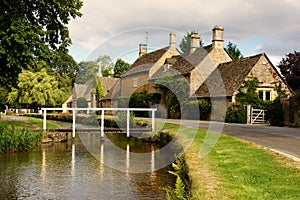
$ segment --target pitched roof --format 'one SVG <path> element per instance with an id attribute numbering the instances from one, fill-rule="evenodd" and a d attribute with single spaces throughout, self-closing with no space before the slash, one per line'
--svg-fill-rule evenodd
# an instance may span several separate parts
<path id="1" fill-rule="evenodd" d="M 219 64 L 218 66 L 204 82 L 200 87 L 195 93 L 197 97 L 206 97 L 229 96 L 233 96 L 234 92 L 238 90 L 252 69 L 257 63 L 263 54 L 259 54 L 257 55 L 225 63 Z"/>
<path id="2" fill-rule="evenodd" d="M 111 87 L 109 91 L 107 92 L 101 100 L 107 100 L 116 99 L 120 96 L 121 92 L 120 83 L 120 79 L 117 79 Z"/>
<path id="3" fill-rule="evenodd" d="M 197 48 L 194 53 L 186 56 L 185 55 L 181 55 L 173 56 L 170 58 L 166 59 L 166 60 L 165 64 L 169 64 L 168 70 L 164 67 L 166 66 L 161 66 L 159 70 L 151 77 L 152 80 L 160 77 L 164 74 L 167 73 L 173 75 L 185 75 L 191 73 L 191 72 L 194 68 L 198 66 L 198 64 L 202 62 L 204 58 L 208 55 L 207 51 L 203 48 Z"/>
<path id="4" fill-rule="evenodd" d="M 104 96 L 108 94 L 115 84 L 119 79 L 120 78 L 114 78 L 104 77 L 100 77 L 100 79 L 102 86 L 104 94 Z"/>
<path id="5" fill-rule="evenodd" d="M 121 77 L 128 76 L 137 73 L 149 71 L 154 64 L 159 60 L 168 49 L 168 47 L 166 47 L 161 49 L 160 49 L 146 54 L 138 58 L 131 66 Z"/>

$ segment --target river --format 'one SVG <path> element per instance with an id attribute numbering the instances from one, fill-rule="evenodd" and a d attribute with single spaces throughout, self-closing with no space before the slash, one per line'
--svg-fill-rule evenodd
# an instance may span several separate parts
<path id="1" fill-rule="evenodd" d="M 168 173 L 169 167 L 164 168 L 159 170 L 155 170 L 155 160 L 158 158 L 152 157 L 157 154 L 151 153 L 157 148 L 154 144 L 144 143 L 136 144 L 132 142 L 124 141 L 120 141 L 118 145 L 124 151 L 114 151 L 112 147 L 116 146 L 116 142 L 111 142 L 107 137 L 105 141 L 100 141 L 99 134 L 86 133 L 64 143 L 58 143 L 44 144 L 36 150 L 29 152 L 17 153 L 0 155 L 0 199 L 101 199 L 105 200 L 126 199 L 165 199 L 165 192 L 161 190 L 164 187 L 172 186 L 175 180 L 173 176 Z M 130 173 L 130 166 L 136 165 L 131 161 L 130 154 L 131 151 L 138 152 L 150 152 L 148 156 L 143 157 L 144 160 L 139 159 L 139 164 L 143 163 L 147 170 L 143 173 Z M 98 144 L 92 148 L 98 148 L 94 153 L 90 153 L 91 151 L 89 144 Z M 113 167 L 119 165 L 124 166 L 124 170 L 120 170 Z M 164 155 L 160 155 L 160 159 L 163 159 Z M 88 145 L 86 141 L 90 141 Z"/>

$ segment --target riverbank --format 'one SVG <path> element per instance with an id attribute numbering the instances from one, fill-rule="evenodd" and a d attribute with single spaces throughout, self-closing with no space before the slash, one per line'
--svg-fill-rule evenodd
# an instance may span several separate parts
<path id="1" fill-rule="evenodd" d="M 9 121 L 0 121 L 0 153 L 15 152 L 27 151 L 32 149 L 36 147 L 41 141 L 43 133 L 40 131 L 33 132 L 28 126 L 28 124 L 24 122 Z"/>
<path id="2" fill-rule="evenodd" d="M 203 158 L 199 158 L 199 152 L 207 131 L 199 128 L 192 144 L 185 153 L 185 157 L 191 184 L 191 199 L 300 199 L 300 174 L 299 165 L 284 157 L 276 154 L 266 149 L 261 148 L 251 143 L 225 135 L 221 134 L 217 143 L 209 154 Z M 164 129 L 168 130 L 171 135 L 176 134 L 176 127 L 172 124 L 165 124 Z M 184 134 L 189 135 L 196 129 L 190 128 L 184 128 Z"/>

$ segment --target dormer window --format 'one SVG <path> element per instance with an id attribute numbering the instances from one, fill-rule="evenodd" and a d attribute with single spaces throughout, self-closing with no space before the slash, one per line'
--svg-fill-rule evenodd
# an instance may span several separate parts
<path id="1" fill-rule="evenodd" d="M 258 92 L 260 99 L 268 101 L 272 100 L 271 99 L 271 91 L 259 90 Z"/>

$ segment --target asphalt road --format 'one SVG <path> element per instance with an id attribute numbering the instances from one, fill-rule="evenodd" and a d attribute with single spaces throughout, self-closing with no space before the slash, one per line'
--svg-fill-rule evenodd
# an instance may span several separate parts
<path id="1" fill-rule="evenodd" d="M 219 127 L 220 132 L 251 142 L 261 146 L 266 147 L 272 150 L 277 151 L 280 153 L 287 154 L 287 156 L 295 157 L 300 162 L 300 128 L 296 128 L 276 127 L 264 125 L 254 125 L 236 124 L 220 123 L 216 123 Z M 211 124 L 205 121 L 194 121 L 182 120 L 183 125 L 196 128 L 203 128 L 207 129 Z M 177 123 L 181 122 L 178 120 L 171 120 L 167 119 L 168 122 Z"/>

